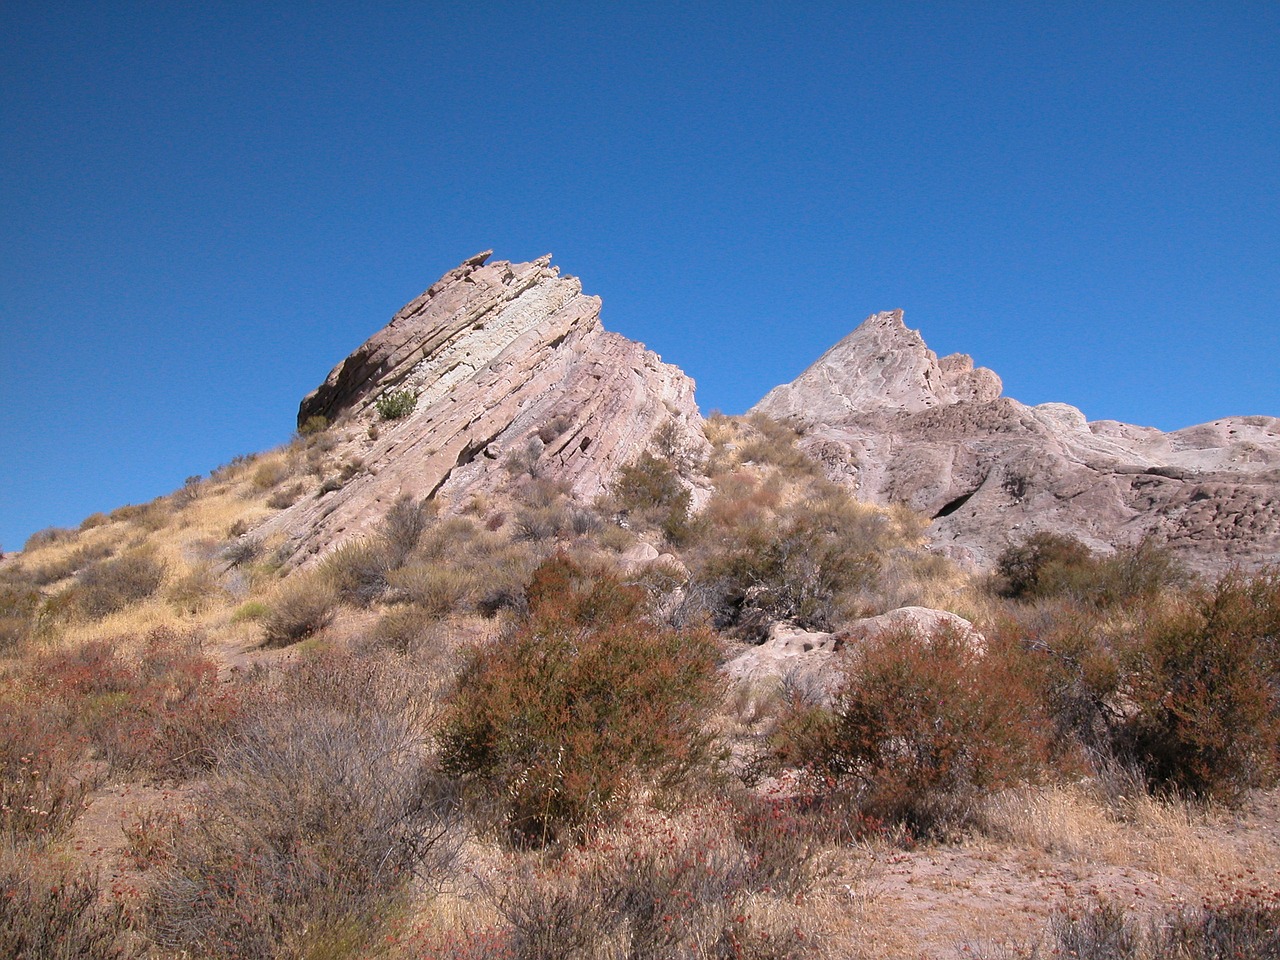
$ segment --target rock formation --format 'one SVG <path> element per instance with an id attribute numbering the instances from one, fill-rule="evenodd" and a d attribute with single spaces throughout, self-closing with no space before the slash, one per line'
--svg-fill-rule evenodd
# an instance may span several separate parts
<path id="1" fill-rule="evenodd" d="M 1000 378 L 961 354 L 938 359 L 917 333 L 905 327 L 901 311 L 874 314 L 791 383 L 772 389 L 753 410 L 794 424 L 804 433 L 800 446 L 822 463 L 830 477 L 851 487 L 861 499 L 880 504 L 903 503 L 934 518 L 929 534 L 937 545 L 974 565 L 988 565 L 1006 545 L 1039 530 L 1074 534 L 1096 549 L 1106 550 L 1151 536 L 1170 545 L 1192 568 L 1218 573 L 1236 564 L 1249 568 L 1280 558 L 1280 420 L 1269 416 L 1233 417 L 1169 433 L 1110 421 L 1088 422 L 1078 409 L 1059 402 L 1030 407 L 1003 396 Z"/>
<path id="2" fill-rule="evenodd" d="M 575 496 L 588 501 L 604 490 L 615 472 L 656 440 L 697 458 L 707 449 L 691 379 L 639 344 L 602 328 L 599 298 L 584 296 L 578 279 L 560 275 L 547 256 L 529 263 L 488 262 L 490 251 L 463 262 L 398 312 L 389 324 L 352 353 L 300 404 L 298 425 L 323 416 L 341 447 L 335 453 L 363 466 L 338 489 L 297 503 L 267 523 L 262 533 L 282 530 L 289 535 L 294 555 L 303 559 L 348 536 L 369 530 L 397 498 L 436 496 L 445 504 L 461 505 L 469 495 L 494 488 L 511 476 L 504 467 L 515 456 L 543 475 L 565 482 Z M 407 417 L 386 420 L 378 411 L 378 401 L 396 395 L 417 399 Z"/>

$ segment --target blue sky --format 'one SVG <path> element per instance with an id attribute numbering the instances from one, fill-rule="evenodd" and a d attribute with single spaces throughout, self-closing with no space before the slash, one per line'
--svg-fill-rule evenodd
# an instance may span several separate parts
<path id="1" fill-rule="evenodd" d="M 696 378 L 701 408 L 738 412 L 797 373 L 872 311 L 900 307 L 938 353 L 965 351 L 1003 376 L 1007 394 L 1025 402 L 1070 401 L 1088 414 L 1172 429 L 1230 414 L 1280 414 L 1280 4 L 1268 3 L 662 3 L 624 4 L 8 3 L 0 10 L 0 545 L 15 550 L 32 531 L 161 494 L 235 456 L 287 440 L 299 399 L 341 359 L 446 270 L 483 248 L 517 261 L 547 253 L 604 300 L 605 325 L 644 342 Z"/>

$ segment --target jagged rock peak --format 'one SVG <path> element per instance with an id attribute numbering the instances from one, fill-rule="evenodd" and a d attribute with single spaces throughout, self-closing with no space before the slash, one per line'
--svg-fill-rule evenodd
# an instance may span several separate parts
<path id="1" fill-rule="evenodd" d="M 901 504 L 933 518 L 928 534 L 938 547 L 977 567 L 989 565 L 1007 545 L 1036 532 L 1071 534 L 1100 551 L 1150 538 L 1169 545 L 1194 569 L 1216 575 L 1233 566 L 1255 567 L 1280 557 L 1280 420 L 1270 417 L 1232 417 L 1170 433 L 1109 421 L 1088 422 L 1081 410 L 1061 402 L 1029 407 L 1002 395 L 1000 379 L 962 354 L 937 359 L 917 333 L 904 327 L 901 312 L 876 313 L 794 380 L 769 392 L 753 409 L 801 427 L 800 447 L 820 462 L 829 478 L 847 486 L 861 499 L 882 505 Z"/>
<path id="2" fill-rule="evenodd" d="M 563 481 L 577 498 L 592 499 L 607 487 L 617 470 L 655 444 L 695 461 L 708 451 L 691 379 L 640 344 L 605 330 L 600 321 L 601 299 L 583 294 L 580 281 L 550 266 L 550 254 L 528 263 L 490 262 L 488 251 L 466 260 L 397 312 L 390 322 L 333 369 L 323 383 L 300 403 L 299 426 L 320 415 L 343 445 L 336 453 L 364 466 L 338 490 L 293 505 L 270 522 L 286 532 L 304 558 L 372 527 L 399 496 L 437 496 L 446 508 L 511 483 L 516 460 L 543 476 Z M 387 420 L 377 408 L 382 397 L 405 392 L 417 397 L 410 413 Z"/>
<path id="3" fill-rule="evenodd" d="M 797 419 L 813 423 L 837 423 L 862 414 L 880 411 L 919 411 L 966 401 L 984 402 L 1000 397 L 1002 382 L 992 370 L 975 368 L 971 356 L 957 353 L 940 359 L 928 348 L 918 332 L 905 326 L 901 309 L 873 314 L 790 383 L 773 388 L 753 409 L 779 419 Z"/>

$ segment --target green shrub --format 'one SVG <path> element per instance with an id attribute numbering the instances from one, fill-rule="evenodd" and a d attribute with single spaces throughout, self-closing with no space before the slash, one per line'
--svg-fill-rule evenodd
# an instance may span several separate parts
<path id="1" fill-rule="evenodd" d="M 682 542 L 688 535 L 690 492 L 669 460 L 655 456 L 646 451 L 635 461 L 619 470 L 611 492 L 611 507 L 616 512 L 625 513 L 631 522 L 659 529 L 673 543 Z"/>
<path id="2" fill-rule="evenodd" d="M 385 420 L 397 420 L 409 416 L 416 407 L 418 393 L 414 391 L 408 388 L 384 392 L 375 403 L 375 407 L 380 417 Z"/>
<path id="3" fill-rule="evenodd" d="M 239 606 L 233 613 L 231 619 L 233 623 L 261 620 L 270 614 L 270 609 L 265 603 L 255 600 L 250 600 Z"/>
<path id="4" fill-rule="evenodd" d="M 1147 539 L 1134 546 L 1121 547 L 1109 556 L 1098 556 L 1075 537 L 1041 532 L 1003 551 L 996 563 L 996 591 L 1003 596 L 1020 600 L 1039 600 L 1049 598 L 1067 598 L 1105 608 L 1155 598 L 1166 588 L 1186 582 L 1186 575 L 1168 550 Z"/>
<path id="5" fill-rule="evenodd" d="M 949 628 L 921 638 L 908 631 L 890 632 L 864 642 L 844 659 L 845 676 L 831 709 L 799 703 L 782 719 L 774 736 L 776 754 L 784 764 L 808 768 L 822 787 L 852 792 L 864 814 L 907 827 L 916 836 L 941 836 L 967 821 L 978 798 L 1019 779 L 1037 775 L 1043 753 L 1042 722 L 1034 689 L 1023 674 L 1017 650 L 979 650 L 971 637 Z"/>
<path id="6" fill-rule="evenodd" d="M 718 696 L 717 645 L 708 632 L 667 630 L 641 619 L 642 594 L 608 573 L 589 573 L 561 554 L 540 565 L 528 589 L 528 618 L 496 646 L 477 651 L 465 668 L 439 737 L 446 770 L 478 783 L 500 799 L 514 839 L 543 844 L 567 830 L 577 834 L 611 813 L 643 775 L 659 787 L 676 785 L 711 757 L 711 742 L 703 725 Z"/>

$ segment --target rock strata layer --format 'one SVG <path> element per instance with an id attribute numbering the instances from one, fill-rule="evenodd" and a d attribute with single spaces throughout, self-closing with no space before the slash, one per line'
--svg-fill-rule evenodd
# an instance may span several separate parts
<path id="1" fill-rule="evenodd" d="M 1037 531 L 1071 534 L 1102 551 L 1150 537 L 1168 544 L 1194 569 L 1216 574 L 1233 566 L 1254 567 L 1280 559 L 1280 420 L 1265 416 L 1231 417 L 1169 433 L 1110 421 L 1088 422 L 1080 410 L 1059 402 L 1030 407 L 1003 396 L 1000 378 L 963 355 L 937 358 L 917 332 L 905 327 L 901 310 L 874 314 L 791 383 L 772 389 L 752 410 L 795 424 L 802 432 L 801 447 L 821 462 L 829 476 L 851 488 L 861 499 L 880 504 L 903 503 L 932 517 L 931 540 L 958 558 L 978 566 L 989 565 L 1004 547 Z"/>
<path id="2" fill-rule="evenodd" d="M 465 261 L 400 310 L 387 325 L 346 358 L 300 403 L 298 425 L 323 416 L 343 447 L 337 453 L 363 466 L 338 489 L 288 507 L 263 529 L 287 531 L 296 556 L 306 558 L 345 538 L 371 529 L 399 496 L 436 497 L 447 507 L 508 481 L 513 457 L 541 475 L 565 482 L 574 496 L 589 501 L 604 490 L 617 470 L 650 446 L 661 431 L 662 444 L 698 458 L 707 448 L 690 378 L 639 344 L 602 328 L 599 298 L 584 295 L 578 278 L 560 275 L 547 256 L 528 263 L 490 262 L 490 251 Z M 399 394 L 417 396 L 411 413 L 399 419 L 385 419 L 378 410 L 379 400 Z"/>

